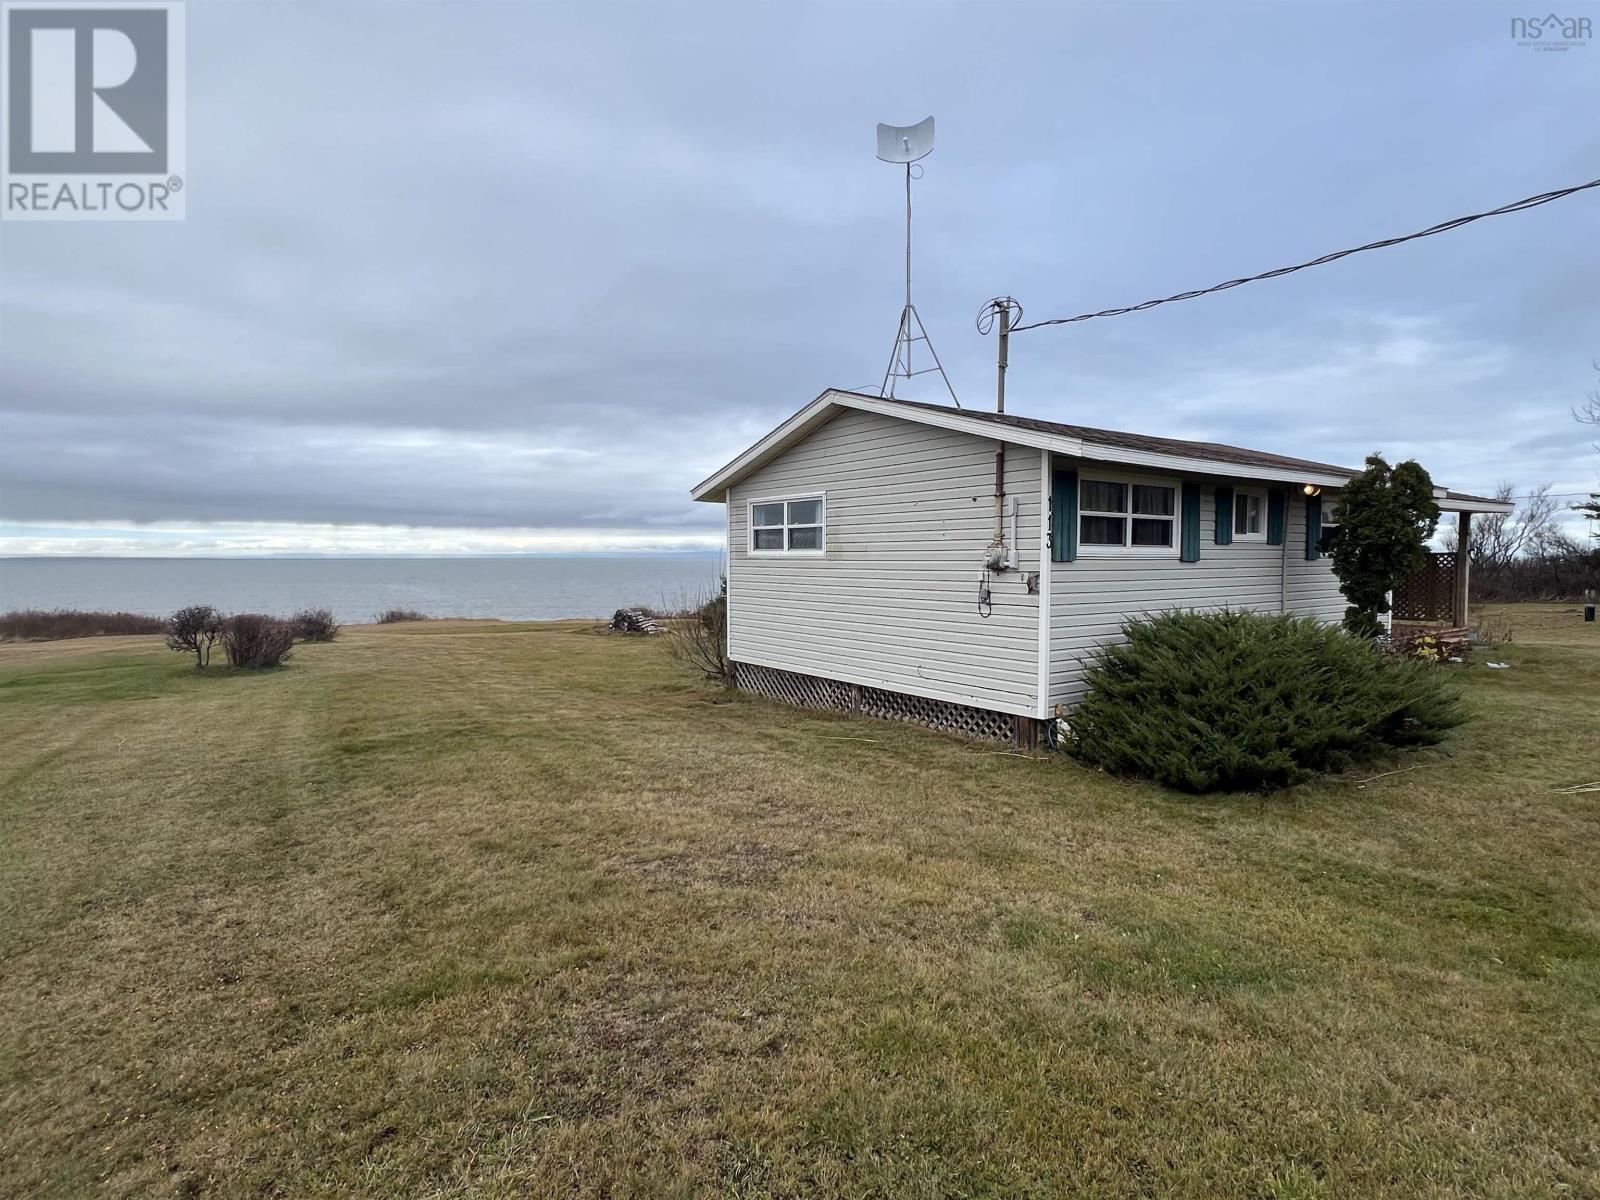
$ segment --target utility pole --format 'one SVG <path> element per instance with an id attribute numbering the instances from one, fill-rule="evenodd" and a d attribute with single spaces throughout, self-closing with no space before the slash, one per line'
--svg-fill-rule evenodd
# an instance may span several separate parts
<path id="1" fill-rule="evenodd" d="M 1011 310 L 1009 306 L 1002 306 L 999 313 L 999 326 L 997 380 L 997 413 L 1003 414 L 1005 410 L 1006 375 L 1008 366 L 1008 352 L 1011 321 Z"/>
<path id="2" fill-rule="evenodd" d="M 999 332 L 997 362 L 996 412 L 1003 414 L 1005 410 L 1006 378 L 1008 369 L 1009 347 L 1009 336 L 1014 326 L 1021 320 L 1023 311 L 1020 303 L 1010 296 L 999 296 L 987 301 L 978 312 L 976 324 L 979 335 L 987 335 L 998 321 Z"/>

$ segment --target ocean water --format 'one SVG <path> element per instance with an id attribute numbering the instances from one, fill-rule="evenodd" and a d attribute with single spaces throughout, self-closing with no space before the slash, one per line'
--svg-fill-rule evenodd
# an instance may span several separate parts
<path id="1" fill-rule="evenodd" d="M 607 616 L 624 605 L 670 606 L 716 589 L 723 565 L 720 554 L 623 557 L 211 559 L 169 558 L 0 558 L 0 612 L 28 608 L 124 611 L 162 615 L 189 604 L 207 603 L 224 612 L 250 611 L 286 615 L 305 608 L 330 607 L 342 623 L 362 622 L 389 608 L 415 609 L 431 616 L 532 620 Z"/>

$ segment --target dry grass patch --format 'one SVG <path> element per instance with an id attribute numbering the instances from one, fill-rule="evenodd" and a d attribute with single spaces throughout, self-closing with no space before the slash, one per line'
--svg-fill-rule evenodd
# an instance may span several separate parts
<path id="1" fill-rule="evenodd" d="M 720 704 L 649 641 L 588 636 L 581 626 L 447 622 L 350 628 L 270 674 L 196 673 L 152 640 L 52 655 L 0 646 L 0 1194 L 39 1196 L 1216 1196 L 1578 1196 L 1596 1192 L 1600 1117 L 1600 797 L 1557 790 L 1598 776 L 1600 635 L 1555 608 L 1518 609 L 1510 671 L 1466 673 L 1476 721 L 1441 748 L 1395 762 L 1396 775 L 1317 781 L 1277 799 L 1180 797 L 1059 762 L 1019 758 L 916 730 L 740 699 Z M 207 729 L 204 753 L 174 752 L 172 729 Z"/>

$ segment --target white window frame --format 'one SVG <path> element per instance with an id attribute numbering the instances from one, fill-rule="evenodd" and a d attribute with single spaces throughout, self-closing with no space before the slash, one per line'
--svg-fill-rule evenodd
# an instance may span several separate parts
<path id="1" fill-rule="evenodd" d="M 1268 507 L 1268 494 L 1265 489 L 1251 488 L 1235 488 L 1233 500 L 1233 529 L 1232 538 L 1233 542 L 1258 543 L 1265 543 L 1267 539 Z M 1238 528 L 1238 518 L 1241 511 L 1241 501 L 1246 497 L 1256 497 L 1259 503 L 1260 529 L 1256 532 L 1240 532 Z"/>
<path id="2" fill-rule="evenodd" d="M 1338 496 L 1323 495 L 1319 497 L 1321 501 L 1321 519 L 1319 528 L 1318 551 L 1319 557 L 1329 557 L 1330 550 L 1323 547 L 1330 533 L 1338 530 L 1343 523 L 1334 519 L 1340 500 Z"/>
<path id="3" fill-rule="evenodd" d="M 1181 556 L 1182 487 L 1178 478 L 1139 475 L 1081 467 L 1078 471 L 1078 557 L 1110 556 L 1176 558 Z M 1125 534 L 1131 541 L 1131 521 L 1136 516 L 1141 519 L 1168 520 L 1172 523 L 1172 541 L 1170 546 L 1099 545 L 1086 543 L 1082 537 L 1082 520 L 1084 516 L 1122 517 L 1125 522 Z M 1083 502 L 1085 484 L 1099 482 L 1123 484 L 1128 488 L 1126 495 L 1128 511 L 1117 513 L 1086 509 Z M 1171 488 L 1173 495 L 1173 516 L 1169 517 L 1132 513 L 1132 488 L 1137 485 Z"/>
<path id="4" fill-rule="evenodd" d="M 792 558 L 825 556 L 827 543 L 827 507 L 825 491 L 812 491 L 752 498 L 747 501 L 746 519 L 746 553 L 751 556 Z M 780 549 L 756 549 L 755 542 L 754 510 L 758 505 L 785 504 L 785 522 L 783 526 L 762 526 L 763 529 L 782 528 L 785 532 L 784 537 L 785 547 Z M 791 524 L 788 520 L 788 503 L 798 501 L 817 501 L 820 507 L 819 521 Z M 819 528 L 821 547 L 817 549 L 788 549 L 789 530 L 793 528 L 814 528 Z"/>

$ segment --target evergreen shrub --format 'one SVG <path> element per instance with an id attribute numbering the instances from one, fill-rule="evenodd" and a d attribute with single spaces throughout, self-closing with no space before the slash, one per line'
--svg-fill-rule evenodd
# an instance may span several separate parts
<path id="1" fill-rule="evenodd" d="M 1384 656 L 1366 640 L 1308 618 L 1235 611 L 1205 613 L 1172 612 L 1127 623 L 1124 642 L 1103 648 L 1089 674 L 1087 696 L 1071 714 L 1066 748 L 1080 758 L 1116 774 L 1143 777 L 1188 793 L 1275 789 L 1304 780 L 1315 773 L 1343 769 L 1388 748 L 1433 744 L 1466 718 L 1456 690 L 1439 666 Z"/>

